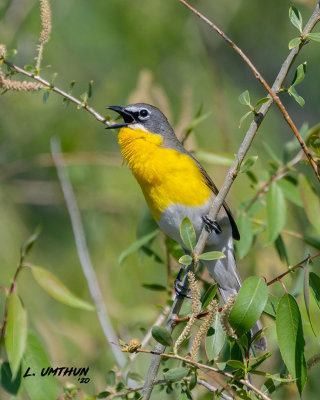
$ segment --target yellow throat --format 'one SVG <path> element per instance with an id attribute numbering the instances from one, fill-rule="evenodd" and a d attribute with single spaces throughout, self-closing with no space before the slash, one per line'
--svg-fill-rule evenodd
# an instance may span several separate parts
<path id="1" fill-rule="evenodd" d="M 139 129 L 133 129 L 126 127 L 119 130 L 118 138 L 119 143 L 124 160 L 128 165 L 140 185 L 148 205 L 153 216 L 157 221 L 161 219 L 162 212 L 171 204 L 181 204 L 185 206 L 197 206 L 205 203 L 211 195 L 211 190 L 207 185 L 203 176 L 199 168 L 194 161 L 187 155 L 173 149 L 167 149 L 161 146 L 163 139 L 161 135 L 155 134 Z"/>

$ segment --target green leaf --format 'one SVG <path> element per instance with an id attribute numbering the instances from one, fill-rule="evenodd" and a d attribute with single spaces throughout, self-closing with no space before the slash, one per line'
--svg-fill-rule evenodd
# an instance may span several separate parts
<path id="1" fill-rule="evenodd" d="M 277 297 L 270 293 L 268 299 L 267 303 L 263 311 L 263 312 L 267 314 L 273 318 L 276 318 L 276 311 L 279 303 L 279 299 Z"/>
<path id="2" fill-rule="evenodd" d="M 237 224 L 240 235 L 240 240 L 236 245 L 236 247 L 237 253 L 240 259 L 241 259 L 246 256 L 250 249 L 252 245 L 253 241 L 253 234 L 251 222 L 247 213 L 241 213 L 238 218 L 237 220 Z"/>
<path id="3" fill-rule="evenodd" d="M 27 335 L 27 316 L 26 312 L 21 303 L 20 299 L 16 290 L 10 295 L 9 301 L 7 323 L 5 341 L 6 348 L 12 373 L 12 378 L 14 380 L 18 372 L 21 360 L 25 350 Z"/>
<path id="4" fill-rule="evenodd" d="M 305 211 L 309 221 L 314 227 L 319 234 L 320 232 L 320 201 L 318 196 L 313 190 L 309 181 L 302 173 L 299 177 L 299 188 L 300 196 L 304 206 Z"/>
<path id="5" fill-rule="evenodd" d="M 225 331 L 223 329 L 220 320 L 220 313 L 216 313 L 216 315 L 212 324 L 212 325 L 208 331 L 206 338 L 205 345 L 206 353 L 209 360 L 214 360 L 220 353 L 224 345 L 226 337 Z"/>
<path id="6" fill-rule="evenodd" d="M 240 173 L 245 173 L 254 165 L 258 158 L 258 156 L 252 156 L 248 158 L 247 158 L 243 164 L 241 165 L 240 169 Z"/>
<path id="7" fill-rule="evenodd" d="M 138 224 L 136 233 L 138 239 L 145 236 L 146 235 L 152 233 L 156 230 L 157 230 L 158 226 L 150 212 L 149 207 L 145 206 L 142 211 Z"/>
<path id="8" fill-rule="evenodd" d="M 309 277 L 309 283 L 312 290 L 314 296 L 319 308 L 320 308 L 320 277 L 313 272 L 310 272 Z"/>
<path id="9" fill-rule="evenodd" d="M 90 80 L 88 84 L 88 98 L 91 98 L 92 97 L 93 89 L 93 82 L 95 81 L 91 80 Z"/>
<path id="10" fill-rule="evenodd" d="M 255 105 L 255 108 L 269 101 L 270 99 L 269 97 L 265 97 L 260 99 L 259 99 Z"/>
<path id="11" fill-rule="evenodd" d="M 186 249 L 193 251 L 194 247 L 196 244 L 196 235 L 194 229 L 190 220 L 187 216 L 182 221 L 180 227 L 180 235 L 184 244 L 186 247 Z"/>
<path id="12" fill-rule="evenodd" d="M 69 289 L 54 275 L 50 272 L 40 267 L 34 266 L 31 269 L 33 275 L 35 279 L 42 288 L 50 295 L 55 299 L 63 303 L 72 307 L 78 308 L 91 311 L 95 310 L 95 307 L 79 298 L 69 291 Z"/>
<path id="13" fill-rule="evenodd" d="M 0 377 L 1 386 L 8 392 L 11 394 L 16 395 L 18 392 L 21 385 L 21 369 L 20 367 L 16 376 L 13 380 L 10 364 L 6 361 L 1 364 Z"/>
<path id="14" fill-rule="evenodd" d="M 154 326 L 151 332 L 154 339 L 161 344 L 165 346 L 172 346 L 173 341 L 172 340 L 170 333 L 165 328 L 157 326 Z"/>
<path id="15" fill-rule="evenodd" d="M 46 103 L 49 97 L 50 93 L 49 91 L 45 91 L 43 95 L 43 104 L 47 104 Z"/>
<path id="16" fill-rule="evenodd" d="M 129 255 L 130 255 L 135 252 L 148 243 L 148 242 L 156 237 L 158 233 L 158 230 L 156 230 L 152 232 L 139 238 L 138 240 L 133 243 L 125 250 L 121 253 L 118 261 L 120 265 Z"/>
<path id="17" fill-rule="evenodd" d="M 267 203 L 267 210 L 268 232 L 268 238 L 269 242 L 273 242 L 278 236 L 285 224 L 286 220 L 286 205 L 284 197 L 281 188 L 274 181 L 270 186 L 266 197 Z"/>
<path id="18" fill-rule="evenodd" d="M 23 371 L 26 372 L 28 368 L 30 368 L 29 373 L 33 373 L 36 375 L 23 379 L 23 385 L 28 394 L 29 398 L 33 400 L 44 400 L 44 393 L 46 400 L 56 400 L 59 395 L 58 385 L 54 375 L 45 376 L 41 376 L 41 370 L 50 366 L 50 361 L 42 344 L 32 332 L 28 334 L 26 351 L 23 358 Z"/>
<path id="19" fill-rule="evenodd" d="M 240 95 L 238 99 L 241 104 L 246 105 L 250 105 L 250 98 L 249 91 L 247 90 L 240 94 Z"/>
<path id="20" fill-rule="evenodd" d="M 296 70 L 295 73 L 293 80 L 291 84 L 291 86 L 295 86 L 302 82 L 304 80 L 306 72 L 306 68 L 307 62 L 303 62 L 305 63 L 299 65 Z"/>
<path id="21" fill-rule="evenodd" d="M 276 317 L 276 328 L 278 343 L 282 357 L 292 377 L 297 379 L 296 382 L 300 395 L 306 382 L 306 363 L 304 355 L 304 345 L 305 345 L 302 327 L 302 323 L 299 308 L 293 296 L 289 294 L 284 294 L 281 299 L 280 299 Z"/>
<path id="22" fill-rule="evenodd" d="M 190 255 L 184 255 L 177 261 L 181 264 L 187 266 L 191 264 L 193 259 L 192 258 Z"/>
<path id="23" fill-rule="evenodd" d="M 289 18 L 292 24 L 301 32 L 302 32 L 302 17 L 299 11 L 295 6 L 291 6 L 289 9 Z"/>
<path id="24" fill-rule="evenodd" d="M 35 230 L 33 234 L 22 244 L 20 251 L 20 255 L 21 259 L 24 259 L 28 254 L 32 248 L 34 244 L 38 238 L 41 231 L 41 229 L 39 225 Z"/>
<path id="25" fill-rule="evenodd" d="M 233 156 L 227 153 L 219 152 L 208 152 L 201 150 L 195 152 L 195 156 L 199 161 L 204 162 L 205 162 L 216 165 L 231 166 L 233 162 L 234 158 Z"/>
<path id="26" fill-rule="evenodd" d="M 292 41 L 291 39 L 288 45 L 289 50 L 290 50 L 295 47 L 299 45 L 301 42 L 301 38 L 299 37 L 295 37 L 297 38 L 293 38 Z"/>
<path id="27" fill-rule="evenodd" d="M 307 314 L 310 325 L 315 336 L 316 336 L 312 323 L 310 314 L 310 310 L 309 303 L 310 305 L 309 298 L 310 287 L 309 284 L 309 261 L 311 260 L 307 260 L 307 262 L 305 266 L 304 267 L 304 298 Z"/>
<path id="28" fill-rule="evenodd" d="M 242 362 L 238 360 L 230 360 L 226 362 L 227 365 L 231 367 L 236 369 L 245 370 L 245 366 L 244 366 L 243 362 Z"/>
<path id="29" fill-rule="evenodd" d="M 310 33 L 306 35 L 308 39 L 315 40 L 313 41 L 320 42 L 320 33 Z"/>
<path id="30" fill-rule="evenodd" d="M 305 100 L 297 93 L 296 89 L 292 86 L 288 89 L 289 96 L 290 94 L 300 106 L 303 107 L 305 103 Z"/>
<path id="31" fill-rule="evenodd" d="M 170 370 L 165 373 L 165 377 L 168 381 L 175 382 L 179 381 L 185 377 L 189 374 L 189 369 L 187 368 L 175 368 Z"/>
<path id="32" fill-rule="evenodd" d="M 143 287 L 146 289 L 156 291 L 165 291 L 168 289 L 165 286 L 157 284 L 153 284 L 143 283 L 142 286 Z"/>
<path id="33" fill-rule="evenodd" d="M 165 243 L 167 248 L 169 252 L 174 258 L 174 259 L 179 260 L 179 259 L 184 253 L 180 245 L 175 241 L 171 238 L 167 236 L 166 238 L 166 242 Z"/>
<path id="34" fill-rule="evenodd" d="M 281 261 L 285 262 L 287 265 L 288 267 L 289 265 L 289 261 L 288 256 L 285 245 L 281 236 L 280 234 L 275 241 L 275 246 Z"/>
<path id="35" fill-rule="evenodd" d="M 214 298 L 217 291 L 217 284 L 215 284 L 210 286 L 203 296 L 201 300 L 201 310 L 204 310 Z"/>
<path id="36" fill-rule="evenodd" d="M 294 204 L 300 207 L 304 207 L 302 201 L 300 197 L 298 186 L 293 183 L 287 179 L 282 179 L 277 181 L 278 186 L 282 189 L 283 193 L 287 200 L 291 201 Z"/>
<path id="37" fill-rule="evenodd" d="M 320 238 L 311 236 L 307 236 L 303 237 L 303 239 L 307 244 L 319 250 L 320 250 Z"/>
<path id="38" fill-rule="evenodd" d="M 115 386 L 116 382 L 116 375 L 114 371 L 112 370 L 111 370 L 107 372 L 106 377 L 106 382 L 108 386 Z"/>
<path id="39" fill-rule="evenodd" d="M 248 116 L 252 114 L 253 116 L 253 112 L 251 111 L 249 111 L 246 113 L 240 118 L 238 128 L 240 129 L 242 125 L 242 124 Z"/>
<path id="40" fill-rule="evenodd" d="M 24 70 L 32 74 L 35 74 L 37 72 L 35 66 L 31 65 L 25 65 L 24 68 Z"/>
<path id="41" fill-rule="evenodd" d="M 186 129 L 186 133 L 188 134 L 195 129 L 198 125 L 206 120 L 211 114 L 211 112 L 210 112 L 203 114 L 196 118 L 190 123 Z"/>
<path id="42" fill-rule="evenodd" d="M 318 156 L 320 156 L 320 124 L 315 128 L 317 129 L 313 129 L 311 134 L 310 134 L 308 138 L 307 143 Z"/>
<path id="43" fill-rule="evenodd" d="M 266 377 L 270 379 L 272 379 L 281 382 L 291 382 L 295 381 L 295 379 L 289 378 L 281 378 L 281 377 L 276 375 L 272 375 L 268 373 L 262 371 L 258 371 L 252 370 L 254 371 L 249 371 L 253 374 Z"/>
<path id="44" fill-rule="evenodd" d="M 240 289 L 235 302 L 229 316 L 229 321 L 239 337 L 248 332 L 259 318 L 264 309 L 268 299 L 268 290 L 264 279 L 252 276 L 245 281 Z"/>
<path id="45" fill-rule="evenodd" d="M 226 258 L 225 254 L 221 252 L 217 251 L 209 251 L 211 252 L 206 252 L 199 255 L 198 258 L 200 260 L 215 260 L 223 258 Z"/>

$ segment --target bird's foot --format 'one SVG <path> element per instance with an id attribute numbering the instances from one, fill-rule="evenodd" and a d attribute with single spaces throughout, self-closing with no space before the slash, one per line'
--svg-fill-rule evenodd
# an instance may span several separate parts
<path id="1" fill-rule="evenodd" d="M 191 292 L 190 289 L 189 289 L 184 286 L 183 285 L 181 278 L 181 276 L 183 272 L 185 269 L 185 265 L 182 265 L 176 278 L 174 282 L 174 286 L 176 294 L 177 295 L 181 297 L 191 298 L 190 294 L 189 293 Z"/>
<path id="2" fill-rule="evenodd" d="M 203 216 L 202 215 L 202 219 L 204 223 L 206 228 L 210 233 L 213 231 L 217 234 L 218 234 L 222 233 L 222 229 L 218 223 L 216 222 L 218 221 L 213 220 L 207 215 Z"/>

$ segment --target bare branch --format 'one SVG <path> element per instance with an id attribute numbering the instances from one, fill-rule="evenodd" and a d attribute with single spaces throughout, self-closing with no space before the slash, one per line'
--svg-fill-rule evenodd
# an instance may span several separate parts
<path id="1" fill-rule="evenodd" d="M 118 338 L 112 326 L 108 313 L 91 260 L 86 241 L 80 213 L 69 177 L 66 169 L 64 166 L 64 161 L 61 149 L 60 141 L 56 136 L 51 139 L 51 148 L 52 154 L 57 171 L 59 179 L 64 196 L 71 221 L 79 259 L 82 267 L 83 272 L 86 278 L 91 295 L 96 307 L 99 320 L 104 334 L 108 342 L 118 343 Z M 120 368 L 124 367 L 128 362 L 117 346 L 110 346 L 115 359 Z"/>
<path id="2" fill-rule="evenodd" d="M 250 68 L 254 75 L 269 93 L 270 100 L 267 104 L 272 103 L 272 99 L 276 103 L 282 113 L 284 118 L 289 125 L 300 144 L 302 149 L 306 155 L 320 183 L 320 168 L 313 159 L 309 150 L 299 132 L 277 94 L 280 88 L 280 86 L 277 91 L 271 88 L 248 57 L 244 53 L 226 34 L 211 21 L 184 0 L 178 0 L 182 3 L 218 33 L 231 46 Z M 311 18 L 314 17 L 314 26 L 320 19 L 320 9 L 319 2 Z M 302 34 L 301 44 L 295 48 L 301 48 L 307 39 L 306 34 L 311 31 L 306 26 Z"/>

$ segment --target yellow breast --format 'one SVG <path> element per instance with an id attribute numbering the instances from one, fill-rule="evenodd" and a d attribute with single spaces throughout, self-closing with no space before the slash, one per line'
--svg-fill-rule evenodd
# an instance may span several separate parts
<path id="1" fill-rule="evenodd" d="M 160 135 L 153 134 L 140 129 L 133 129 L 125 127 L 120 130 L 118 138 L 124 160 L 128 164 L 141 187 L 148 205 L 153 216 L 156 220 L 160 220 L 162 211 L 166 209 L 170 204 L 181 204 L 187 206 L 197 206 L 205 203 L 211 195 L 211 190 L 207 185 L 197 165 L 187 154 L 183 154 L 173 149 L 167 149 L 161 146 L 163 139 Z"/>

